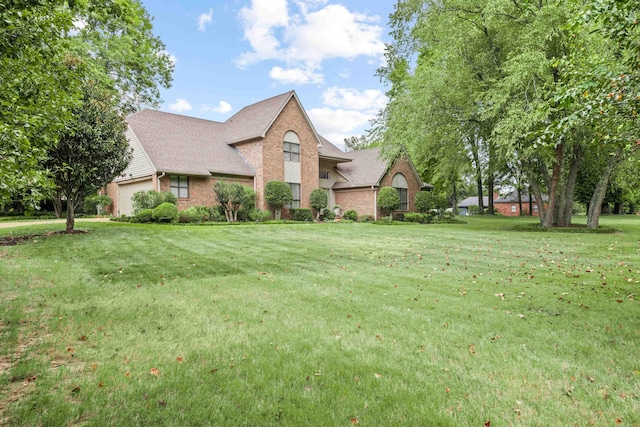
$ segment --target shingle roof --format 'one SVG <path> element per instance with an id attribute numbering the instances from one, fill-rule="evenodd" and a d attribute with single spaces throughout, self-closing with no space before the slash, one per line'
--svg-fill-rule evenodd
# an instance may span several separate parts
<path id="1" fill-rule="evenodd" d="M 319 136 L 321 144 L 318 149 L 319 155 L 322 159 L 322 157 L 338 161 L 339 162 L 347 162 L 351 160 L 345 153 L 325 138 L 321 136 Z"/>
<path id="2" fill-rule="evenodd" d="M 343 153 L 342 156 L 346 158 L 351 158 L 351 162 L 339 164 L 336 168 L 337 171 L 350 181 L 347 182 L 340 182 L 335 184 L 333 188 L 336 189 L 367 186 L 378 185 L 380 181 L 387 169 L 387 163 L 380 159 L 380 149 L 378 147 Z"/>
<path id="3" fill-rule="evenodd" d="M 226 144 L 226 126 L 222 123 L 152 110 L 144 110 L 127 118 L 127 122 L 144 148 L 155 168 L 159 172 L 177 173 L 189 175 L 207 176 L 213 173 L 249 176 L 254 176 L 255 172 L 243 159 L 235 148 Z"/>
<path id="4" fill-rule="evenodd" d="M 501 197 L 494 201 L 494 203 L 511 203 L 518 202 L 518 194 L 517 190 L 515 190 Z M 523 193 L 521 197 L 523 203 L 529 203 L 529 194 Z M 548 195 L 542 195 L 542 201 L 548 201 Z M 531 201 L 535 203 L 537 199 L 532 194 Z"/>
<path id="5" fill-rule="evenodd" d="M 458 207 L 461 208 L 467 208 L 471 206 L 479 206 L 479 199 L 476 195 L 475 197 L 469 197 L 465 199 L 458 203 Z M 488 196 L 483 196 L 483 206 L 488 206 L 489 201 Z"/>
<path id="6" fill-rule="evenodd" d="M 265 137 L 266 133 L 274 121 L 290 99 L 295 95 L 295 92 L 291 91 L 286 93 L 264 100 L 243 108 L 224 123 L 227 129 L 226 142 L 231 144 L 256 138 Z"/>

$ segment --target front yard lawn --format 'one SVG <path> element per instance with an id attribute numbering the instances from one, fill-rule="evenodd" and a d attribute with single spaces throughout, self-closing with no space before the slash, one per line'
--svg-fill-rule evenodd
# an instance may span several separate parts
<path id="1" fill-rule="evenodd" d="M 622 232 L 614 234 L 536 233 L 513 230 L 536 219 L 471 217 L 465 225 L 284 224 L 223 227 L 106 223 L 76 224 L 89 233 L 69 235 L 49 234 L 0 248 L 0 425 L 121 425 L 330 426 L 409 425 L 467 426 L 640 425 L 640 313 L 637 300 L 640 287 L 640 218 L 602 218 L 602 223 Z M 0 236 L 50 233 L 64 225 L 42 225 L 0 230 Z"/>

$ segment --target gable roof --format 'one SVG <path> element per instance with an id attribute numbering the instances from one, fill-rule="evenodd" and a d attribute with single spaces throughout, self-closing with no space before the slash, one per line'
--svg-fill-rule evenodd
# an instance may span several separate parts
<path id="1" fill-rule="evenodd" d="M 146 109 L 132 115 L 127 118 L 128 125 L 142 145 L 156 171 L 160 172 L 175 173 L 198 176 L 208 176 L 212 173 L 248 176 L 255 176 L 255 171 L 243 159 L 235 148 L 226 144 L 225 139 L 226 129 L 223 123 L 200 119 L 169 113 Z"/>
<path id="2" fill-rule="evenodd" d="M 519 191 L 515 190 L 495 200 L 494 199 L 494 203 L 514 203 L 518 202 L 518 192 Z M 521 197 L 523 203 L 529 203 L 529 194 L 523 193 Z M 543 194 L 542 199 L 544 202 L 548 201 L 548 196 Z M 531 195 L 531 202 L 535 203 L 536 199 L 534 195 Z"/>
<path id="3" fill-rule="evenodd" d="M 227 130 L 226 139 L 227 143 L 232 144 L 243 141 L 259 138 L 264 138 L 268 130 L 291 98 L 297 98 L 294 91 L 291 91 L 262 101 L 261 101 L 243 108 L 224 123 Z"/>
<path id="4" fill-rule="evenodd" d="M 381 158 L 381 149 L 377 147 L 343 153 L 343 156 L 351 159 L 351 162 L 338 164 L 335 170 L 345 177 L 349 181 L 345 182 L 338 182 L 332 187 L 335 189 L 341 189 L 359 187 L 379 186 L 385 174 L 389 169 L 388 163 Z M 421 184 L 421 188 L 433 188 L 433 186 L 422 181 L 412 162 L 409 162 L 415 177 L 417 181 Z"/>
<path id="5" fill-rule="evenodd" d="M 335 169 L 349 181 L 346 182 L 338 182 L 332 187 L 335 189 L 371 186 L 378 186 L 387 169 L 387 163 L 380 159 L 380 147 L 366 149 L 343 153 L 343 157 L 351 159 L 351 162 L 339 164 Z"/>
<path id="6" fill-rule="evenodd" d="M 345 155 L 347 154 L 341 150 L 325 138 L 319 135 L 320 143 L 318 147 L 319 157 L 322 158 L 335 161 L 339 163 L 342 162 L 349 162 L 353 160 Z"/>

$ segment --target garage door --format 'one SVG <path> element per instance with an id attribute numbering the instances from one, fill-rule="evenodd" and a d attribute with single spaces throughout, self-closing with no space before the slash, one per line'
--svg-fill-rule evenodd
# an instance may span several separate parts
<path id="1" fill-rule="evenodd" d="M 127 184 L 119 184 L 118 189 L 118 215 L 122 215 L 122 214 L 130 216 L 133 214 L 132 200 L 131 200 L 134 193 L 140 191 L 146 191 L 153 190 L 152 180 L 146 180 Z"/>

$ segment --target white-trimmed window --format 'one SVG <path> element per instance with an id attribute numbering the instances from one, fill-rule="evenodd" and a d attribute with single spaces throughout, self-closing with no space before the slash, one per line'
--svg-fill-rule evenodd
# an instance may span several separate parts
<path id="1" fill-rule="evenodd" d="M 533 204 L 533 211 L 534 213 L 538 213 L 538 207 L 537 203 L 535 204 Z"/>
<path id="2" fill-rule="evenodd" d="M 300 208 L 301 204 L 300 205 L 301 199 L 301 184 L 297 183 L 287 183 L 290 187 L 292 192 L 293 200 L 291 204 L 287 205 L 287 208 Z"/>
<path id="3" fill-rule="evenodd" d="M 511 207 L 511 213 L 517 213 L 517 206 L 514 204 L 512 204 Z"/>
<path id="4" fill-rule="evenodd" d="M 170 178 L 170 184 L 171 192 L 178 198 L 189 198 L 189 181 L 187 176 L 173 176 L 173 174 Z"/>
<path id="5" fill-rule="evenodd" d="M 284 135 L 284 160 L 294 162 L 300 162 L 300 142 L 298 136 L 295 132 L 289 131 Z"/>
<path id="6" fill-rule="evenodd" d="M 398 173 L 393 176 L 392 181 L 392 187 L 395 188 L 398 192 L 400 200 L 400 205 L 398 210 L 403 211 L 408 211 L 408 185 L 406 179 L 402 173 Z"/>

